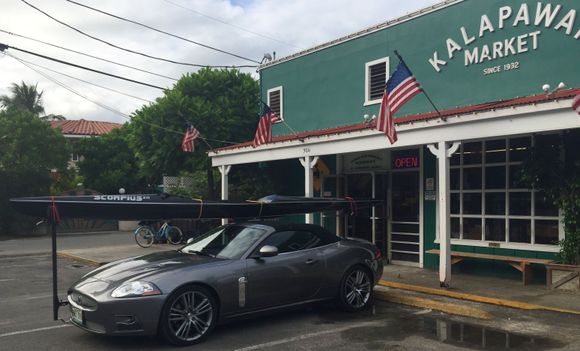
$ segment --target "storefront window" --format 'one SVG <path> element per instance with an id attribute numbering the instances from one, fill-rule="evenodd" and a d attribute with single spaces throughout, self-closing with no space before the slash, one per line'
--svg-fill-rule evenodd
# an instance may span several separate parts
<path id="1" fill-rule="evenodd" d="M 451 238 L 458 239 L 460 238 L 460 222 L 459 218 L 451 218 L 450 224 L 451 224 L 450 232 Z"/>
<path id="2" fill-rule="evenodd" d="M 558 221 L 540 220 L 536 220 L 535 223 L 536 243 L 541 244 L 557 244 L 558 240 Z"/>
<path id="3" fill-rule="evenodd" d="M 473 142 L 469 143 L 465 143 L 463 147 L 463 165 L 481 164 L 482 160 L 482 142 Z"/>
<path id="4" fill-rule="evenodd" d="M 509 222 L 510 229 L 509 240 L 510 242 L 523 243 L 531 243 L 531 221 L 526 219 L 511 219 Z"/>
<path id="5" fill-rule="evenodd" d="M 464 143 L 452 158 L 450 176 L 451 237 L 455 239 L 512 243 L 556 245 L 559 238 L 559 212 L 557 207 L 547 199 L 543 193 L 527 188 L 521 181 L 522 163 L 528 156 L 534 141 L 533 136 L 525 136 Z"/>
<path id="6" fill-rule="evenodd" d="M 482 207 L 482 198 L 481 193 L 463 193 L 463 214 L 473 214 L 480 215 Z"/>
<path id="7" fill-rule="evenodd" d="M 469 190 L 482 189 L 482 176 L 481 167 L 474 168 L 463 168 L 463 190 Z"/>
<path id="8" fill-rule="evenodd" d="M 481 218 L 463 218 L 463 239 L 476 240 L 482 240 L 481 229 Z"/>
<path id="9" fill-rule="evenodd" d="M 487 218 L 485 220 L 485 240 L 490 241 L 505 241 L 505 219 Z"/>
<path id="10" fill-rule="evenodd" d="M 486 193 L 485 198 L 485 204 L 486 208 L 485 215 L 505 215 L 506 211 L 506 196 L 505 192 L 494 192 L 492 193 Z"/>
<path id="11" fill-rule="evenodd" d="M 530 216 L 531 212 L 531 192 L 513 192 L 509 194 L 510 209 L 509 213 L 512 215 Z"/>

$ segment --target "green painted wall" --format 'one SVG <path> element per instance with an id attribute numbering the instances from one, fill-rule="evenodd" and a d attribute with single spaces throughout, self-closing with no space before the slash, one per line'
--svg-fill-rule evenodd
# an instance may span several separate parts
<path id="1" fill-rule="evenodd" d="M 534 25 L 538 1 L 480 0 L 468 0 L 383 30 L 304 56 L 263 69 L 262 76 L 263 100 L 267 89 L 283 85 L 284 116 L 288 124 L 298 131 L 313 130 L 361 122 L 363 114 L 378 114 L 379 104 L 364 107 L 365 62 L 389 56 L 391 73 L 398 62 L 393 53 L 395 49 L 401 53 L 418 80 L 429 94 L 439 109 L 444 109 L 543 93 L 540 88 L 545 82 L 554 86 L 562 80 L 570 87 L 580 87 L 580 78 L 578 62 L 580 55 L 580 46 L 574 37 L 580 30 L 580 16 L 576 16 L 575 23 L 563 21 L 570 10 L 580 10 L 580 0 L 539 1 L 542 6 L 561 6 L 551 25 L 547 29 L 541 22 L 539 26 Z M 508 56 L 465 66 L 464 61 L 466 49 L 472 51 L 477 47 L 481 54 L 485 44 L 493 50 L 493 43 L 502 43 L 513 38 L 517 50 L 517 37 L 526 34 L 528 52 Z M 421 113 L 433 110 L 424 96 L 419 94 L 398 112 L 398 116 Z M 518 61 L 518 68 L 484 76 L 483 69 Z M 513 24 L 522 5 L 527 3 L 530 22 L 528 26 L 522 20 L 514 28 Z M 499 9 L 503 6 L 509 6 L 513 14 L 505 21 L 504 29 L 499 28 Z M 447 61 L 447 65 L 441 67 L 441 72 L 436 72 L 428 60 L 433 57 L 436 50 L 440 59 Z M 454 57 L 449 60 L 446 41 L 448 37 L 461 46 L 461 50 L 453 53 Z M 487 15 L 494 31 L 485 30 L 481 39 L 479 33 L 483 15 Z M 468 38 L 475 35 L 475 41 L 466 46 L 460 28 L 464 25 Z M 286 134 L 289 130 L 282 126 L 274 126 L 274 134 Z M 566 24 L 573 26 L 567 34 Z M 383 19 L 390 18 L 387 9 Z M 528 35 L 539 30 L 538 35 Z M 535 37 L 537 48 L 533 49 Z"/>

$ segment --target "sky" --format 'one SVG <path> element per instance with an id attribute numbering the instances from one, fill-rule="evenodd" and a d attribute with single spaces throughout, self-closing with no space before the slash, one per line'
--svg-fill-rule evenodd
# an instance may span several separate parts
<path id="1" fill-rule="evenodd" d="M 9 94 L 10 84 L 23 82 L 34 85 L 41 91 L 46 114 L 62 115 L 69 119 L 83 119 L 124 123 L 134 111 L 163 95 L 162 90 L 125 81 L 61 64 L 17 50 L 24 50 L 164 88 L 171 88 L 177 79 L 187 72 L 194 72 L 198 68 L 165 62 L 126 52 L 89 38 L 53 20 L 34 9 L 21 0 L 0 0 L 0 43 L 14 47 L 0 54 L 0 95 Z M 437 3 L 437 0 L 238 0 L 75 0 L 75 1 L 251 60 L 260 61 L 266 53 L 274 53 L 278 59 Z M 205 65 L 255 65 L 255 63 L 213 50 L 104 15 L 63 0 L 25 0 L 30 4 L 72 27 L 121 47 L 170 60 Z M 157 75 L 135 70 L 49 46 L 20 36 L 24 36 L 151 72 Z M 240 69 L 256 76 L 255 68 Z M 100 87 L 119 91 L 114 92 Z"/>

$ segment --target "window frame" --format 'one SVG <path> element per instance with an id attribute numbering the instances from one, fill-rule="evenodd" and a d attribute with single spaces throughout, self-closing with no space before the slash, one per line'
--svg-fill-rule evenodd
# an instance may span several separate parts
<path id="1" fill-rule="evenodd" d="M 370 71 L 371 67 L 379 64 L 384 63 L 385 65 L 385 85 L 389 78 L 390 68 L 390 64 L 389 56 L 381 58 L 371 61 L 365 63 L 365 88 L 364 86 L 365 94 L 365 100 L 363 106 L 366 106 L 378 104 L 381 102 L 382 98 L 375 99 L 370 101 Z"/>
<path id="2" fill-rule="evenodd" d="M 510 182 L 510 166 L 520 166 L 523 162 L 510 160 L 510 140 L 526 137 L 530 138 L 530 146 L 534 145 L 536 135 L 515 135 L 502 137 L 464 141 L 458 151 L 459 155 L 459 164 L 450 165 L 450 172 L 455 169 L 459 170 L 459 189 L 450 189 L 450 203 L 452 194 L 459 194 L 459 213 L 450 213 L 450 219 L 459 219 L 459 238 L 451 238 L 451 244 L 458 245 L 513 249 L 520 249 L 534 251 L 558 252 L 560 247 L 556 244 L 536 244 L 535 225 L 536 221 L 548 220 L 558 222 L 558 240 L 562 240 L 564 236 L 562 212 L 558 209 L 558 216 L 542 216 L 536 215 L 536 198 L 541 192 L 535 189 L 512 188 Z M 518 219 L 530 221 L 530 243 L 510 242 L 510 221 Z M 510 196 L 514 193 L 525 193 L 530 194 L 530 215 L 510 215 Z M 501 166 L 505 167 L 505 189 L 486 189 L 486 167 Z M 503 219 L 505 227 L 505 239 L 501 241 L 491 240 L 485 240 L 485 225 L 486 219 Z M 503 215 L 486 214 L 486 195 L 494 193 L 505 193 L 505 211 Z M 487 163 L 486 157 L 487 143 L 496 140 L 505 140 L 505 156 L 504 161 Z M 481 142 L 481 163 L 464 165 L 464 156 L 463 151 L 465 143 L 474 143 Z M 464 170 L 471 168 L 481 168 L 481 190 L 464 189 Z M 464 214 L 464 194 L 470 193 L 481 194 L 481 209 L 480 214 Z M 479 240 L 473 239 L 465 239 L 463 228 L 464 219 L 481 219 L 481 236 Z M 438 228 L 435 243 L 439 243 L 439 233 Z"/>
<path id="3" fill-rule="evenodd" d="M 284 119 L 284 111 L 283 105 L 284 107 L 283 100 L 283 86 L 279 86 L 268 89 L 266 93 L 267 99 L 267 104 L 270 108 L 271 106 L 271 93 L 278 91 L 279 91 L 280 99 L 280 111 L 278 115 L 278 117 L 281 119 L 273 123 L 280 123 L 285 120 Z"/>

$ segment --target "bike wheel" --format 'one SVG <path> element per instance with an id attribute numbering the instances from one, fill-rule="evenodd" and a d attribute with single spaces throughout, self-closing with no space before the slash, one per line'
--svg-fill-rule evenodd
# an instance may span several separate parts
<path id="1" fill-rule="evenodd" d="M 183 235 L 181 229 L 175 226 L 169 226 L 167 229 L 167 241 L 173 245 L 177 245 L 181 243 Z"/>
<path id="2" fill-rule="evenodd" d="M 153 244 L 155 235 L 153 231 L 150 227 L 146 226 L 142 226 L 138 228 L 137 228 L 135 232 L 135 240 L 139 246 L 145 248 L 149 247 Z"/>

